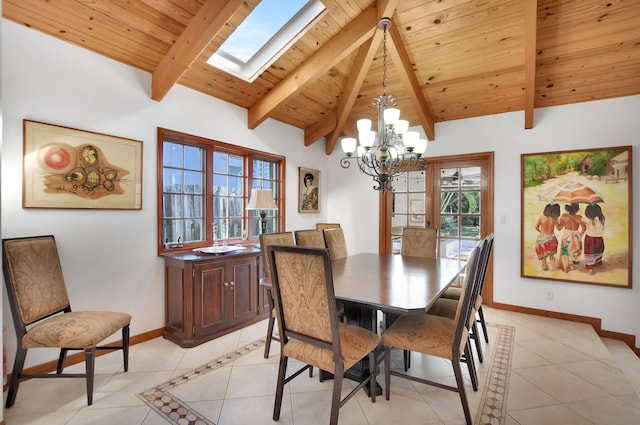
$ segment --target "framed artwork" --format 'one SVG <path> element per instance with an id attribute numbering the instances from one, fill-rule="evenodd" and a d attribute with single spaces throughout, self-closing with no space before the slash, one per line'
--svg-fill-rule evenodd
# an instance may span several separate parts
<path id="1" fill-rule="evenodd" d="M 127 209 L 140 210 L 142 206 L 142 142 L 134 140 L 27 120 L 23 120 L 24 133 L 23 186 L 23 208 L 117 209 Z"/>
<path id="2" fill-rule="evenodd" d="M 320 184 L 320 171 L 301 167 L 299 167 L 299 207 L 298 209 L 299 213 L 320 213 L 320 208 L 319 190 Z"/>
<path id="3" fill-rule="evenodd" d="M 540 279 L 628 288 L 632 287 L 632 210 L 632 146 L 538 153 L 521 155 L 522 181 L 521 212 L 521 276 Z"/>

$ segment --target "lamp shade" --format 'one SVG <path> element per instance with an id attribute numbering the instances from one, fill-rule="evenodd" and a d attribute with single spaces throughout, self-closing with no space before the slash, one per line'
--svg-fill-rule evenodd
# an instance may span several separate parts
<path id="1" fill-rule="evenodd" d="M 246 208 L 248 210 L 277 210 L 278 208 L 273 199 L 273 194 L 271 189 L 252 189 L 250 199 L 248 204 Z"/>

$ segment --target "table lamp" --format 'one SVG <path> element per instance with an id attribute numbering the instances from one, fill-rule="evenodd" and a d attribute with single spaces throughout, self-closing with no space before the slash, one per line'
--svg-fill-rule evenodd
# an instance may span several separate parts
<path id="1" fill-rule="evenodd" d="M 248 204 L 246 208 L 248 210 L 260 210 L 259 214 L 261 219 L 261 233 L 266 233 L 266 210 L 277 210 L 278 208 L 274 201 L 271 189 L 252 189 L 250 199 Z"/>

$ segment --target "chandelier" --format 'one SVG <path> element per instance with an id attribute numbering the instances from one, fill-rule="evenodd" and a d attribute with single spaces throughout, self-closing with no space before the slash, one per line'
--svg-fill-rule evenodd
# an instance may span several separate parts
<path id="1" fill-rule="evenodd" d="M 379 21 L 377 27 L 383 31 L 383 79 L 382 83 L 383 93 L 372 100 L 372 104 L 376 106 L 378 111 L 377 132 L 370 129 L 372 123 L 370 119 L 361 119 L 357 121 L 359 146 L 355 138 L 346 137 L 341 140 L 342 148 L 346 156 L 341 159 L 340 164 L 345 169 L 350 167 L 353 160 L 357 161 L 358 166 L 361 172 L 372 177 L 377 184 L 374 189 L 384 192 L 392 189 L 392 183 L 394 178 L 406 172 L 410 167 L 416 167 L 420 170 L 425 170 L 427 165 L 426 160 L 421 158 L 426 148 L 427 140 L 419 138 L 419 133 L 415 131 L 408 131 L 409 122 L 405 120 L 400 120 L 400 111 L 396 108 L 397 100 L 393 95 L 387 95 L 386 88 L 386 61 L 387 51 L 386 40 L 387 30 L 391 25 L 391 18 L 385 17 Z"/>

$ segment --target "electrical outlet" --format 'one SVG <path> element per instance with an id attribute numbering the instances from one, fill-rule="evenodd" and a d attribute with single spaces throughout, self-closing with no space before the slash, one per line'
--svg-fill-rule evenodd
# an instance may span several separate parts
<path id="1" fill-rule="evenodd" d="M 547 301 L 553 301 L 554 297 L 554 295 L 552 291 L 548 291 L 546 295 Z"/>

